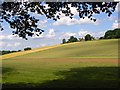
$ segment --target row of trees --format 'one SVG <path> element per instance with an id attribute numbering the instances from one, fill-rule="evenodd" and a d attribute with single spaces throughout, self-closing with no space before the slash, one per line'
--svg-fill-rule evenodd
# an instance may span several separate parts
<path id="1" fill-rule="evenodd" d="M 116 39 L 120 38 L 120 28 L 116 28 L 118 29 L 110 30 L 106 31 L 104 36 L 99 38 L 100 39 Z M 63 39 L 62 42 L 63 44 L 66 43 L 76 42 L 81 41 L 86 41 L 95 40 L 95 38 L 89 34 L 88 34 L 83 38 L 85 39 L 81 38 L 77 39 L 77 38 L 73 36 L 69 36 L 71 37 L 66 41 L 66 39 Z"/>
<path id="2" fill-rule="evenodd" d="M 120 28 L 119 28 L 112 30 L 108 30 L 103 37 L 100 37 L 100 39 L 115 39 L 120 38 Z"/>
<path id="3" fill-rule="evenodd" d="M 69 36 L 71 37 L 66 41 L 66 39 L 63 39 L 62 42 L 63 44 L 68 43 L 81 41 L 87 41 L 94 40 L 94 37 L 89 34 L 88 34 L 83 38 L 85 39 L 81 38 L 77 39 L 77 38 L 73 36 Z"/>
<path id="4" fill-rule="evenodd" d="M 8 54 L 11 53 L 16 52 L 20 52 L 22 50 L 15 51 L 14 49 L 13 51 L 7 50 L 2 50 L 1 52 L 0 50 L 0 55 Z"/>
<path id="5" fill-rule="evenodd" d="M 22 50 L 15 51 L 14 49 L 13 51 L 7 50 L 2 50 L 1 52 L 0 50 L 0 55 L 2 55 L 11 53 L 18 52 L 22 51 Z M 27 48 L 24 48 L 24 51 L 31 50 L 33 48 L 29 47 L 25 47 Z"/>

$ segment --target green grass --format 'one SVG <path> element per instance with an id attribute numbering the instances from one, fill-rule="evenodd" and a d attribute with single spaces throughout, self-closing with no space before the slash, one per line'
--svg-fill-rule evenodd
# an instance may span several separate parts
<path id="1" fill-rule="evenodd" d="M 2 61 L 3 67 L 3 86 L 8 87 L 110 87 L 117 87 L 118 79 L 118 63 L 110 62 L 112 61 L 104 57 L 114 58 L 117 58 L 117 40 L 104 40 L 102 41 L 98 41 L 82 42 L 78 44 L 68 45 L 56 48 L 38 52 L 33 53 L 8 59 L 6 59 Z M 93 61 L 87 57 L 95 57 L 95 61 Z M 105 62 L 101 62 L 98 60 L 105 60 Z M 87 59 L 87 60 L 80 57 L 85 57 L 89 59 Z M 116 59 L 111 59 L 114 60 L 118 60 Z"/>
<path id="2" fill-rule="evenodd" d="M 52 49 L 50 49 L 42 51 L 29 54 L 22 56 L 23 57 L 27 57 L 32 58 L 36 57 L 43 58 L 118 58 L 118 41 L 117 39 L 113 39 L 111 40 L 102 40 L 92 41 L 82 42 L 75 44 L 63 46 Z"/>

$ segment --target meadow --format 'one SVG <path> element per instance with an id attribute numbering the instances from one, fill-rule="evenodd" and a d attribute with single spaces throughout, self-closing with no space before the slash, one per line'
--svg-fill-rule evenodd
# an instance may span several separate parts
<path id="1" fill-rule="evenodd" d="M 91 41 L 72 43 L 73 44 L 58 45 L 57 47 L 44 49 L 37 49 L 33 53 L 31 49 L 31 53 L 15 55 L 14 57 L 5 58 L 3 58 L 7 56 L 3 56 L 2 63 L 2 79 L 3 87 L 26 87 L 53 88 L 57 87 L 58 88 L 83 88 L 94 87 L 98 88 L 102 87 L 109 88 L 113 88 L 118 86 L 119 77 L 118 72 L 118 39 L 113 39 L 109 40 L 101 40 Z M 23 53 L 25 52 L 20 52 Z M 16 53 L 12 54 L 13 55 Z"/>

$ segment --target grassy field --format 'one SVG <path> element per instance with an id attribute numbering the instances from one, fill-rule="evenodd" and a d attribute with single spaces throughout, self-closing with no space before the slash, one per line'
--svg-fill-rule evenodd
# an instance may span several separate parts
<path id="1" fill-rule="evenodd" d="M 33 58 L 37 58 L 35 57 L 40 58 L 118 58 L 118 40 L 100 40 L 102 41 L 98 40 L 100 41 L 95 41 L 81 42 L 73 44 L 65 44 L 67 45 L 57 47 L 53 49 L 54 48 L 50 49 L 49 49 L 42 51 L 35 52 L 30 54 L 24 55 L 22 57 Z M 21 58 L 21 56 L 19 57 Z"/>
<path id="2" fill-rule="evenodd" d="M 118 55 L 118 40 L 116 39 L 112 40 L 108 40 L 94 41 L 82 42 L 70 44 L 62 45 L 52 48 L 44 50 L 38 50 L 35 52 L 30 53 L 26 54 L 18 55 L 15 57 L 8 58 L 4 58 L 2 61 L 3 75 L 3 86 L 6 87 L 57 87 L 66 87 L 70 88 L 77 87 L 83 87 L 81 88 L 88 87 L 106 87 L 110 88 L 113 87 L 117 87 L 118 83 Z"/>

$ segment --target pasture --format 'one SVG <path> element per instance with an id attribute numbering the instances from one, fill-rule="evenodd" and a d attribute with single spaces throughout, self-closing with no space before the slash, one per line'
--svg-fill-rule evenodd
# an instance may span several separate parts
<path id="1" fill-rule="evenodd" d="M 34 87 L 45 88 L 47 87 L 52 88 L 50 87 L 56 88 L 54 87 L 61 88 L 76 88 L 99 87 L 97 88 L 102 87 L 108 88 L 117 87 L 118 85 L 118 78 L 119 80 L 118 73 L 118 42 L 117 38 L 112 40 L 102 40 L 94 41 L 80 42 L 69 44 L 62 45 L 58 45 L 57 47 L 52 48 L 48 48 L 44 50 L 39 49 L 39 50 L 30 53 L 19 55 L 14 56 L 16 57 L 5 58 L 3 56 L 2 65 L 2 77 L 3 87 Z"/>

